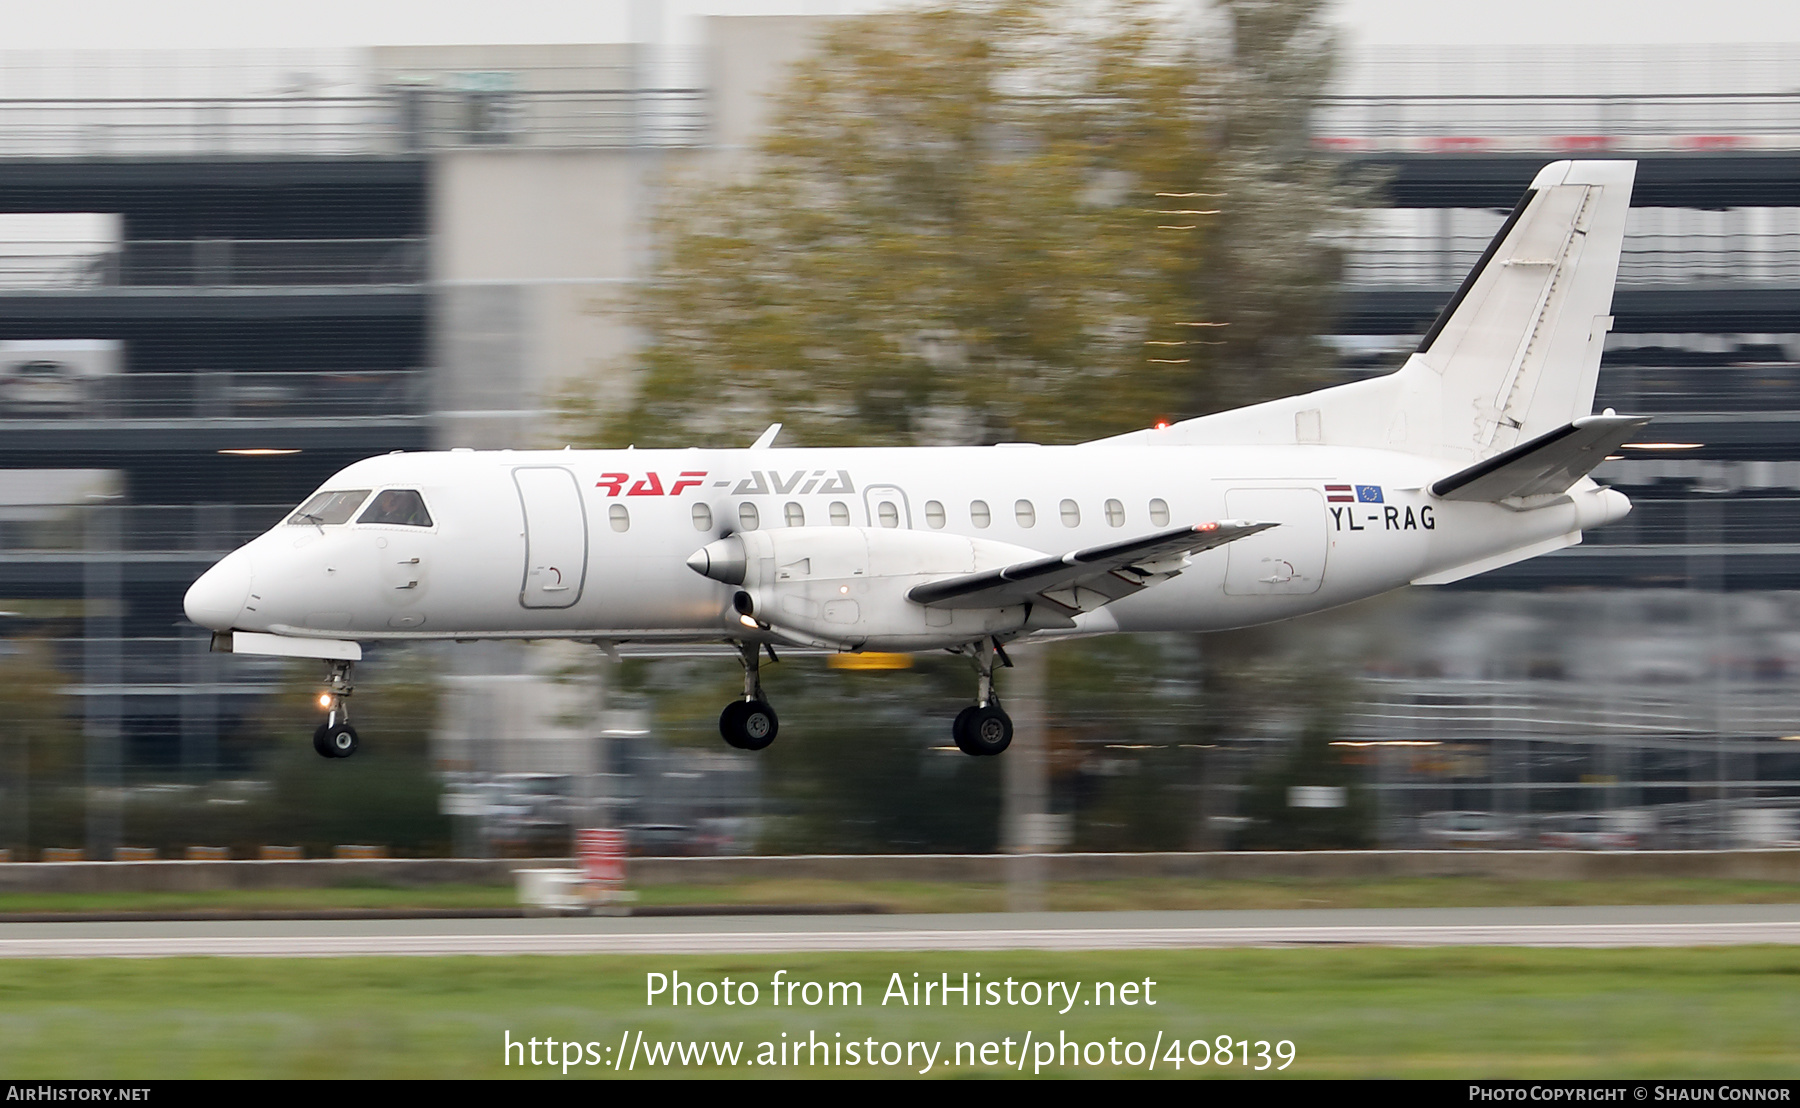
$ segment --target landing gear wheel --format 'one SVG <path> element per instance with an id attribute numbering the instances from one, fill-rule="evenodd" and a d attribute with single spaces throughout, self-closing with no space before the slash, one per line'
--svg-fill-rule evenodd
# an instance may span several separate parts
<path id="1" fill-rule="evenodd" d="M 965 708 L 957 717 L 952 731 L 958 748 L 972 756 L 992 756 L 1000 754 L 1009 747 L 1013 734 L 1013 723 L 996 702 L 985 705 Z"/>
<path id="2" fill-rule="evenodd" d="M 971 705 L 961 710 L 954 720 L 952 727 L 952 733 L 955 744 L 961 751 L 972 756 L 979 756 L 979 752 L 970 746 L 968 736 L 968 731 L 970 719 L 978 710 L 977 706 Z"/>
<path id="3" fill-rule="evenodd" d="M 778 719 L 775 712 L 766 702 L 759 700 L 740 701 L 727 704 L 720 718 L 720 731 L 726 742 L 734 748 L 753 751 L 762 750 L 773 742 L 778 732 Z"/>
<path id="4" fill-rule="evenodd" d="M 315 734 L 315 748 L 327 757 L 336 758 L 346 758 L 352 756 L 359 747 L 359 737 L 354 728 L 347 723 L 342 723 L 334 725 L 323 726 Z"/>
<path id="5" fill-rule="evenodd" d="M 327 688 L 320 697 L 320 705 L 328 709 L 325 721 L 313 733 L 314 750 L 324 758 L 348 758 L 359 748 L 359 738 L 354 728 L 349 724 L 348 699 L 354 690 L 351 680 L 354 665 L 349 661 L 336 660 L 328 662 Z"/>

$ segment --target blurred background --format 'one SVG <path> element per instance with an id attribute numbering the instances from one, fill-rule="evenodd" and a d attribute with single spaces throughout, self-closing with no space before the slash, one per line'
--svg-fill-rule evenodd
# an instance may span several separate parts
<path id="1" fill-rule="evenodd" d="M 1140 59 L 1172 40 L 1204 77 L 1171 93 L 1197 105 L 1182 157 L 1137 171 L 1226 189 L 1216 232 L 1110 241 L 1172 281 L 1171 314 L 1197 307 L 1257 342 L 1134 363 L 1090 405 L 1077 349 L 1046 353 L 1045 387 L 1081 410 L 1067 419 L 964 388 L 975 345 L 887 304 L 866 304 L 900 369 L 919 366 L 924 393 L 885 398 L 809 371 L 769 380 L 781 396 L 707 412 L 716 360 L 756 359 L 725 322 L 682 334 L 672 314 L 717 301 L 705 248 L 772 193 L 707 191 L 786 157 L 836 172 L 807 151 L 841 80 L 867 79 L 889 25 L 856 13 L 708 17 L 676 36 L 660 5 L 637 3 L 623 41 L 588 44 L 0 52 L 0 846 L 11 860 L 364 848 L 401 855 L 556 855 L 589 819 L 625 827 L 637 853 L 1218 849 L 1388 846 L 1759 847 L 1800 841 L 1800 44 L 1375 46 L 1330 37 L 1324 4 L 1268 0 L 1202 10 L 1138 6 Z M 827 441 L 1079 441 L 1094 418 L 1122 429 L 1397 368 L 1542 163 L 1568 155 L 1637 157 L 1640 168 L 1596 405 L 1657 416 L 1645 440 L 1595 472 L 1634 499 L 1633 515 L 1573 548 L 1442 588 L 1412 590 L 1321 618 L 1253 631 L 1067 644 L 1041 651 L 1036 785 L 1006 780 L 1009 759 L 967 759 L 944 738 L 969 682 L 959 659 L 866 670 L 795 657 L 764 673 L 784 721 L 781 741 L 760 757 L 725 748 L 714 715 L 739 678 L 730 658 L 609 660 L 589 646 L 499 643 L 373 649 L 358 676 L 363 753 L 341 765 L 312 754 L 312 665 L 208 652 L 208 635 L 182 619 L 182 593 L 211 562 L 273 524 L 342 465 L 390 450 L 672 441 L 738 442 L 791 412 L 801 443 Z M 1022 184 L 987 216 L 1034 209 Z M 1232 190 L 1264 186 L 1269 210 L 1251 211 Z M 1082 194 L 1083 211 L 1136 205 Z"/>

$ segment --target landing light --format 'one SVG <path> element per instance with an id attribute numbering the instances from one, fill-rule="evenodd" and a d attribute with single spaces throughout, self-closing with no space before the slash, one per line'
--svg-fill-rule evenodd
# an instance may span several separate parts
<path id="1" fill-rule="evenodd" d="M 751 628 L 758 628 L 759 625 L 755 619 L 748 615 L 740 615 L 740 622 L 745 626 Z"/>
<path id="2" fill-rule="evenodd" d="M 318 703 L 321 708 L 329 708 L 332 703 L 332 696 L 327 693 L 321 693 L 318 698 Z"/>
<path id="3" fill-rule="evenodd" d="M 300 448 L 228 448 L 218 450 L 217 454 L 235 456 L 282 456 L 298 454 L 302 452 Z"/>
<path id="4" fill-rule="evenodd" d="M 1339 740 L 1330 742 L 1329 746 L 1353 747 L 1357 748 L 1368 747 L 1432 747 L 1441 745 L 1441 741 L 1427 740 L 1379 740 L 1361 741 Z"/>
<path id="5" fill-rule="evenodd" d="M 1623 449 L 1669 451 L 1691 450 L 1701 448 L 1706 444 L 1698 443 L 1668 442 L 1649 442 L 1645 443 L 1627 443 L 1621 445 Z"/>

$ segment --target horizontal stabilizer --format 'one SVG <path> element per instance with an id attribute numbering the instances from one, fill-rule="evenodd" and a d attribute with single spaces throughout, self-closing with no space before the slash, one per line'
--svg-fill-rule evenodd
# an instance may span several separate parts
<path id="1" fill-rule="evenodd" d="M 1608 415 L 1586 416 L 1460 471 L 1433 484 L 1430 491 L 1441 499 L 1485 502 L 1564 493 L 1649 421 L 1649 417 Z"/>
<path id="2" fill-rule="evenodd" d="M 908 599 L 925 606 L 947 608 L 996 608 L 1045 599 L 1071 611 L 1087 611 L 1128 595 L 1179 572 L 1186 564 L 1186 557 L 1274 527 L 1274 523 L 1228 520 L 1166 530 L 1137 538 L 918 585 L 907 592 Z"/>

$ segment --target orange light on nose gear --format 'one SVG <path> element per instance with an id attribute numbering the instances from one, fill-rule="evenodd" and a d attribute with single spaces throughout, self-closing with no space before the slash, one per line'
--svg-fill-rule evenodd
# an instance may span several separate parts
<path id="1" fill-rule="evenodd" d="M 319 706 L 323 708 L 330 708 L 332 704 L 332 696 L 328 693 L 321 693 L 318 698 Z"/>

